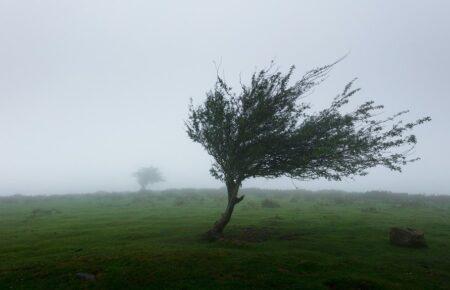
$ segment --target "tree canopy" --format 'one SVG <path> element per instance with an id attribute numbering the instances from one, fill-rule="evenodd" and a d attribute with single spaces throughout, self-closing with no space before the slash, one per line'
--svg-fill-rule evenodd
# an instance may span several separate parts
<path id="1" fill-rule="evenodd" d="M 146 190 L 147 186 L 151 184 L 159 182 L 164 181 L 164 180 L 161 173 L 158 168 L 151 166 L 149 167 L 143 167 L 136 171 L 133 175 L 136 179 L 138 183 L 141 187 L 141 190 Z"/>
<path id="2" fill-rule="evenodd" d="M 416 136 L 408 133 L 416 126 L 430 120 L 429 116 L 406 124 L 398 118 L 409 111 L 403 111 L 383 119 L 377 119 L 382 106 L 371 101 L 363 103 L 351 112 L 343 113 L 339 110 L 347 104 L 352 96 L 361 89 L 352 89 L 353 81 L 346 85 L 342 93 L 336 96 L 329 107 L 318 112 L 310 112 L 310 105 L 302 101 L 302 97 L 322 81 L 332 66 L 328 65 L 307 72 L 300 80 L 291 85 L 289 81 L 294 70 L 293 65 L 286 74 L 266 68 L 253 75 L 249 85 L 242 85 L 240 94 L 236 94 L 219 75 L 214 89 L 208 93 L 205 103 L 197 107 L 191 105 L 189 119 L 187 123 L 187 133 L 192 140 L 201 144 L 215 160 L 211 170 L 213 176 L 223 181 L 232 180 L 239 182 L 252 177 L 262 177 L 271 178 L 285 175 L 294 178 L 308 179 L 323 178 L 338 180 L 347 176 L 367 174 L 367 169 L 379 165 L 385 166 L 392 170 L 401 171 L 402 166 L 419 158 L 412 158 L 409 153 L 416 143 Z"/>

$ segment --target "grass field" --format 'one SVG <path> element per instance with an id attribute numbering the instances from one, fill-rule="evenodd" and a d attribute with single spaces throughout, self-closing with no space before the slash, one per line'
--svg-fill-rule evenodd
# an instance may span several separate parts
<path id="1" fill-rule="evenodd" d="M 274 289 L 450 289 L 450 197 L 430 197 L 374 192 L 364 194 L 332 192 L 282 191 L 247 190 L 245 200 L 238 206 L 226 232 L 226 239 L 213 243 L 201 241 L 199 236 L 209 228 L 225 207 L 225 194 L 220 190 L 173 190 L 161 192 L 51 196 L 31 197 L 17 196 L 0 198 L 0 289 Z M 413 227 L 424 231 L 429 248 L 420 249 L 395 247 L 389 244 L 388 231 L 391 226 Z M 79 271 L 96 275 L 96 281 L 82 281 L 75 276 Z M 273 208 L 261 207 L 264 199 L 269 199 L 280 206 Z"/>

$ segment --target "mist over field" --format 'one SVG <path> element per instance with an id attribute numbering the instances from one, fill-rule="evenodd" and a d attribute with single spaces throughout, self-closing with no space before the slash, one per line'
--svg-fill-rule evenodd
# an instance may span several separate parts
<path id="1" fill-rule="evenodd" d="M 139 187 L 131 174 L 141 167 L 152 165 L 160 168 L 166 180 L 150 187 L 158 190 L 170 188 L 216 188 L 224 186 L 208 174 L 213 159 L 200 147 L 187 137 L 184 126 L 190 97 L 197 104 L 205 100 L 205 92 L 214 86 L 217 68 L 234 87 L 239 87 L 240 77 L 245 84 L 255 69 L 266 67 L 273 59 L 283 72 L 291 65 L 297 65 L 296 78 L 311 68 L 330 63 L 348 54 L 331 72 L 326 81 L 309 95 L 307 100 L 317 110 L 326 107 L 349 81 L 358 76 L 355 86 L 363 89 L 351 102 L 350 109 L 368 99 L 385 105 L 385 116 L 406 109 L 411 110 L 405 120 L 413 120 L 428 114 L 433 121 L 415 130 L 418 142 L 412 155 L 423 159 L 405 167 L 401 174 L 382 168 L 371 169 L 368 176 L 345 179 L 341 182 L 317 181 L 295 181 L 295 186 L 311 190 L 330 189 L 353 191 L 384 190 L 413 193 L 450 194 L 449 173 L 449 97 L 450 5 L 448 1 L 266 1 L 163 1 L 30 1 L 26 2 L 3 0 L 0 6 L 0 195 L 80 193 L 102 191 L 137 191 Z M 244 181 L 243 187 L 294 189 L 292 182 L 286 177 L 269 180 L 258 178 Z"/>

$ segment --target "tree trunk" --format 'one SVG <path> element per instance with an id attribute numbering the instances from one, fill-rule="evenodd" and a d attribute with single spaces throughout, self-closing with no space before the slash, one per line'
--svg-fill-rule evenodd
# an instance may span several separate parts
<path id="1" fill-rule="evenodd" d="M 228 195 L 228 203 L 224 213 L 222 215 L 219 220 L 216 221 L 214 225 L 210 230 L 205 233 L 205 238 L 210 241 L 214 241 L 223 237 L 223 231 L 226 226 L 229 222 L 231 218 L 235 205 L 243 200 L 244 196 L 238 197 L 238 192 L 240 184 L 233 182 L 226 182 L 227 189 Z"/>

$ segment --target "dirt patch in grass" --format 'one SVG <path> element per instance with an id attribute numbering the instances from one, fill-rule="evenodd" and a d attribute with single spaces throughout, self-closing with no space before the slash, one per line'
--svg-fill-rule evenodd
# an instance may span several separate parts
<path id="1" fill-rule="evenodd" d="M 266 241 L 276 236 L 276 232 L 273 228 L 265 227 L 255 227 L 252 226 L 248 227 L 239 228 L 238 230 L 231 233 L 223 238 L 224 241 L 234 243 L 258 243 Z"/>
<path id="2" fill-rule="evenodd" d="M 337 290 L 371 290 L 384 289 L 374 282 L 367 280 L 360 279 L 344 278 L 338 278 L 340 279 L 335 279 L 329 280 L 323 284 L 326 286 L 330 289 Z"/>
<path id="3" fill-rule="evenodd" d="M 283 234 L 278 237 L 281 241 L 282 240 L 288 241 L 295 240 L 299 239 L 301 235 L 298 233 L 286 233 L 288 234 Z"/>
<path id="4" fill-rule="evenodd" d="M 250 243 L 259 243 L 271 240 L 292 241 L 300 239 L 305 233 L 289 232 L 281 232 L 273 227 L 244 227 L 225 235 L 220 241 L 235 245 L 244 245 Z"/>
<path id="5" fill-rule="evenodd" d="M 31 217 L 47 216 L 55 214 L 57 214 L 62 213 L 59 210 L 55 209 L 47 209 L 35 208 L 37 209 L 33 209 L 33 211 L 31 213 Z"/>

